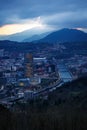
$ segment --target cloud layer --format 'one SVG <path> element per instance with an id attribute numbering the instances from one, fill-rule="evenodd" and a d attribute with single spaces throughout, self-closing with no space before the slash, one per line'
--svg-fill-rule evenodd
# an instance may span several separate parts
<path id="1" fill-rule="evenodd" d="M 40 18 L 41 25 L 42 24 L 46 26 L 54 28 L 54 29 L 57 28 L 69 27 L 70 28 L 87 28 L 87 0 L 65 0 L 43 0 L 14 0 L 16 1 L 10 0 L 0 0 L 0 25 L 1 27 L 8 24 L 25 24 L 27 20 L 35 21 L 35 19 Z"/>

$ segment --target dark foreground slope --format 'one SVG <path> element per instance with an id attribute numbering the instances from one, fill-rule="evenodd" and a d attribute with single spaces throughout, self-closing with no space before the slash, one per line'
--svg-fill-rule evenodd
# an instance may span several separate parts
<path id="1" fill-rule="evenodd" d="M 14 109 L 15 109 L 14 112 L 10 112 L 12 113 L 6 116 L 7 113 L 9 113 L 8 111 L 4 109 L 5 113 L 4 111 L 5 114 L 0 114 L 0 130 L 4 130 L 5 126 L 7 126 L 5 130 L 7 129 L 8 130 L 87 130 L 87 77 L 85 77 L 72 82 L 72 83 L 65 84 L 65 85 L 53 92 L 49 95 L 48 100 L 42 100 L 40 99 L 36 101 L 32 101 L 29 103 L 25 105 L 26 104 L 19 104 L 17 103 Z M 1 113 L 3 113 L 3 111 L 0 112 Z"/>

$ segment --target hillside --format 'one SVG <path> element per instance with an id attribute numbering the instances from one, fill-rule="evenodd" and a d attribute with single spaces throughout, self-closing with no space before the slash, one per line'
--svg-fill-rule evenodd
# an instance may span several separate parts
<path id="1" fill-rule="evenodd" d="M 18 104 L 20 103 L 15 104 L 15 107 L 13 107 L 13 112 L 10 112 L 10 117 L 9 115 L 9 111 L 4 108 L 1 105 L 0 108 L 0 129 L 2 130 L 6 129 L 7 130 L 15 129 L 13 130 L 29 130 L 27 129 L 34 130 L 49 130 L 47 129 L 54 130 L 87 130 L 87 77 L 84 77 L 70 83 L 68 83 L 59 88 L 55 91 L 50 94 L 47 100 L 38 99 L 37 101 L 31 101 L 30 103 L 26 104 Z"/>
<path id="2" fill-rule="evenodd" d="M 65 42 L 83 42 L 87 41 L 87 33 L 85 33 L 79 30 L 73 29 L 66 29 L 68 28 L 64 29 L 54 32 L 50 34 L 44 38 L 39 41 L 42 42 L 46 42 L 51 43 L 60 42 L 64 43 Z"/>

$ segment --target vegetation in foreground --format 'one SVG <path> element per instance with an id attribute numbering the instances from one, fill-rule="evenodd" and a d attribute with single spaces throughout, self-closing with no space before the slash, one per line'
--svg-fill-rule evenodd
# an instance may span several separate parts
<path id="1" fill-rule="evenodd" d="M 87 77 L 84 77 L 70 83 L 68 83 L 59 88 L 55 91 L 49 94 L 49 96 L 47 100 L 38 99 L 37 101 L 32 101 L 27 104 L 19 104 L 18 102 L 14 108 L 14 112 L 10 111 L 2 106 L 0 106 L 0 130 L 87 130 Z"/>

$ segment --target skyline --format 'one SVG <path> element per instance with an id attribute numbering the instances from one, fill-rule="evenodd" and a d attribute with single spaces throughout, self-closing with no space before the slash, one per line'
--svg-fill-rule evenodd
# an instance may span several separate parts
<path id="1" fill-rule="evenodd" d="M 87 23 L 86 25 L 87 17 L 87 0 L 82 1 L 78 0 L 65 0 L 67 1 L 62 0 L 56 1 L 58 0 L 49 0 L 45 1 L 39 0 L 31 1 L 33 0 L 14 0 L 16 1 L 8 0 L 1 0 L 0 9 L 0 35 L 8 35 L 13 34 L 24 31 L 29 29 L 36 28 L 37 28 L 43 31 L 43 30 L 47 32 L 48 31 L 52 31 L 57 29 L 66 28 L 74 28 L 87 32 Z"/>

